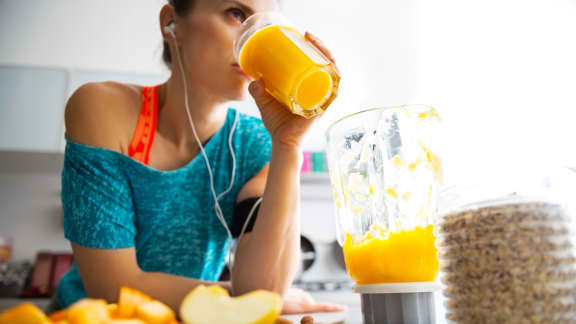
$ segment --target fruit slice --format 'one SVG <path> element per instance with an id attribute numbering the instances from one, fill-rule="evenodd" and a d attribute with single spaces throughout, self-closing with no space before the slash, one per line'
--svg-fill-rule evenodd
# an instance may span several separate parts
<path id="1" fill-rule="evenodd" d="M 107 324 L 149 324 L 144 321 L 140 319 L 113 319 L 106 323 Z"/>
<path id="2" fill-rule="evenodd" d="M 53 313 L 48 316 L 49 320 L 53 322 L 58 322 L 63 321 L 68 319 L 68 311 L 65 309 Z"/>
<path id="3" fill-rule="evenodd" d="M 71 324 L 105 324 L 110 320 L 108 313 L 106 300 L 102 299 L 91 299 L 87 298 L 79 301 L 72 305 L 68 310 L 68 322 Z"/>
<path id="4" fill-rule="evenodd" d="M 273 324 L 280 313 L 282 305 L 282 300 L 278 294 L 272 292 L 261 290 L 254 291 L 238 297 L 230 297 L 227 290 L 217 285 L 208 287 L 201 285 L 197 287 L 184 298 L 180 310 L 180 315 L 185 324 L 211 324 L 215 323 L 224 324 Z"/>
<path id="5" fill-rule="evenodd" d="M 23 324 L 48 324 L 52 322 L 46 316 L 43 311 L 33 304 L 29 303 L 25 303 L 18 306 L 9 309 L 0 314 L 0 324 L 12 324 L 16 323 Z"/>
<path id="6" fill-rule="evenodd" d="M 111 318 L 115 318 L 119 316 L 117 314 L 118 310 L 118 305 L 116 304 L 108 304 L 107 306 L 107 310 L 110 317 Z"/>
<path id="7" fill-rule="evenodd" d="M 137 306 L 154 300 L 151 297 L 135 289 L 128 287 L 124 286 L 120 288 L 118 304 L 118 308 L 116 312 L 116 316 L 123 318 L 129 318 L 135 316 Z"/>
<path id="8" fill-rule="evenodd" d="M 175 319 L 175 315 L 173 311 L 166 305 L 156 300 L 141 304 L 136 307 L 136 317 L 143 320 L 148 324 L 168 324 L 172 323 Z"/>

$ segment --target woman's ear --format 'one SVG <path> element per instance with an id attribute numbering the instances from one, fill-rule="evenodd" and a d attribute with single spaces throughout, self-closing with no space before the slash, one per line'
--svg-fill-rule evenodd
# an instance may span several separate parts
<path id="1" fill-rule="evenodd" d="M 160 12 L 159 22 L 161 31 L 163 38 L 166 43 L 172 44 L 173 40 L 173 36 L 170 33 L 167 27 L 171 26 L 175 23 L 176 17 L 176 13 L 174 7 L 169 4 L 165 4 L 162 8 Z M 174 32 L 173 26 L 171 27 L 173 32 Z"/>

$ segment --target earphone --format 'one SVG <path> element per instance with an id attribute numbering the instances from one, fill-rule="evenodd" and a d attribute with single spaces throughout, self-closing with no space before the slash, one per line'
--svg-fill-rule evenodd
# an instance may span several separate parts
<path id="1" fill-rule="evenodd" d="M 176 23 L 172 22 L 170 24 L 164 27 L 164 31 L 172 36 L 174 40 L 176 40 L 174 28 L 175 28 L 175 24 Z"/>
<path id="2" fill-rule="evenodd" d="M 216 215 L 225 229 L 230 242 L 234 242 L 231 232 L 227 225 L 222 211 L 219 202 L 221 198 L 231 191 L 234 181 L 236 169 L 236 158 L 232 144 L 232 140 L 238 121 L 238 112 L 235 113 L 235 119 L 228 139 L 228 143 L 233 164 L 232 169 L 232 173 L 230 183 L 227 189 L 221 193 L 217 195 L 215 190 L 213 173 L 209 160 L 202 144 L 196 131 L 192 117 L 190 113 L 188 93 L 188 88 L 187 79 L 180 53 L 178 49 L 178 45 L 175 33 L 175 23 L 171 22 L 170 24 L 164 27 L 164 31 L 172 37 L 176 45 L 176 56 L 184 85 L 184 102 L 187 115 L 190 125 L 197 143 L 198 144 L 205 161 L 209 175 L 211 190 L 215 205 L 215 209 Z M 262 197 L 260 197 L 252 208 L 239 235 L 238 240 L 241 238 L 245 231 L 256 208 L 262 202 Z M 231 271 L 234 264 L 233 263 L 230 258 L 228 263 Z M 232 255 L 236 249 L 234 245 L 231 249 Z"/>

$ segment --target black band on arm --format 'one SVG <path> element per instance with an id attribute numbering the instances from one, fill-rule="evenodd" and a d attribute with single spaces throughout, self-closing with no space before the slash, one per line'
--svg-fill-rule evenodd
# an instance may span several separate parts
<path id="1" fill-rule="evenodd" d="M 233 238 L 238 238 L 251 211 L 254 206 L 258 201 L 261 197 L 252 197 L 243 200 L 238 203 L 235 208 L 234 213 L 232 220 L 232 224 L 231 231 Z M 245 233 L 251 232 L 255 223 L 260 205 L 256 206 L 256 207 L 246 228 Z"/>

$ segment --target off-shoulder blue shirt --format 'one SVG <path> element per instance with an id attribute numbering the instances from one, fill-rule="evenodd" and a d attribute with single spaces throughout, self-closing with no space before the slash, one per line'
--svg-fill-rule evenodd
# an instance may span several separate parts
<path id="1" fill-rule="evenodd" d="M 62 174 L 62 200 L 64 215 L 64 232 L 67 239 L 80 246 L 98 249 L 109 249 L 136 248 L 137 261 L 141 269 L 148 272 L 161 272 L 216 282 L 223 270 L 230 243 L 225 230 L 216 215 L 207 168 L 203 156 L 199 154 L 184 167 L 171 171 L 162 171 L 151 168 L 115 151 L 79 144 L 68 140 L 66 148 L 64 166 Z M 232 160 L 228 141 L 237 113 L 238 121 L 231 140 L 236 158 L 236 173 L 231 191 L 219 200 L 221 207 L 230 228 L 237 195 L 243 185 L 260 171 L 270 160 L 271 138 L 260 120 L 229 108 L 224 126 L 206 143 L 205 150 L 213 170 L 216 193 L 220 193 L 229 188 L 232 170 Z M 62 278 L 57 293 L 60 306 L 65 307 L 87 296 L 76 263 Z"/>

